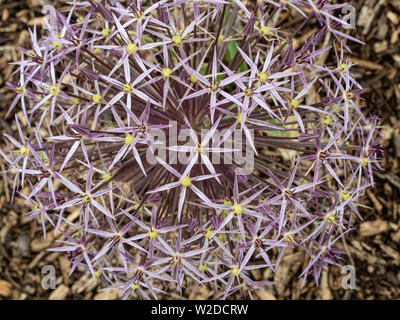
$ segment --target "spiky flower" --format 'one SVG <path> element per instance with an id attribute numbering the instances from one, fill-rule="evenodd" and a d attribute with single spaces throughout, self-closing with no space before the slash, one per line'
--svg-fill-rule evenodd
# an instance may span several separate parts
<path id="1" fill-rule="evenodd" d="M 349 41 L 358 41 L 339 30 L 347 24 L 335 12 L 344 5 L 329 5 L 327 1 L 262 1 L 246 6 L 240 1 L 145 1 L 91 0 L 73 2 L 66 12 L 55 11 L 54 24 L 48 24 L 39 40 L 36 26 L 31 31 L 32 50 L 23 49 L 21 61 L 17 61 L 19 79 L 7 87 L 16 94 L 8 113 L 15 112 L 20 101 L 24 120 L 15 116 L 19 138 L 4 134 L 5 147 L 0 152 L 7 166 L 7 175 L 14 181 L 13 194 L 26 185 L 32 189 L 22 196 L 33 209 L 29 214 L 30 219 L 40 219 L 45 232 L 47 221 L 64 235 L 63 246 L 52 250 L 69 252 L 74 271 L 79 264 L 104 281 L 104 287 L 120 287 L 122 297 L 156 298 L 177 288 L 179 292 L 190 283 L 212 286 L 224 299 L 237 291 L 250 298 L 252 290 L 272 283 L 253 280 L 250 270 L 269 267 L 275 272 L 287 247 L 304 251 L 309 261 L 301 276 L 313 274 L 317 280 L 327 264 L 338 264 L 340 252 L 332 246 L 352 229 L 354 215 L 361 219 L 358 206 L 365 190 L 373 184 L 373 169 L 378 167 L 381 155 L 378 121 L 363 114 L 361 106 L 363 89 L 352 76 L 352 65 L 346 58 Z M 280 14 L 286 10 L 304 20 L 297 26 L 276 25 Z M 320 28 L 302 44 L 291 41 L 311 22 Z M 81 210 L 79 218 L 68 222 L 65 212 L 73 208 Z M 24 131 L 21 120 L 31 129 Z"/>

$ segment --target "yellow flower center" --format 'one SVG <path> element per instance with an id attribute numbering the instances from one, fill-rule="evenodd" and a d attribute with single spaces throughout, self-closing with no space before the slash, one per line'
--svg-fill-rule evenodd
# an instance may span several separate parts
<path id="1" fill-rule="evenodd" d="M 16 174 L 17 172 L 18 171 L 14 169 L 16 169 L 16 166 L 12 166 L 11 170 L 9 171 L 13 174 Z"/>
<path id="2" fill-rule="evenodd" d="M 109 37 L 110 33 L 110 29 L 108 28 L 103 28 L 102 31 L 102 35 L 105 37 Z"/>
<path id="3" fill-rule="evenodd" d="M 253 93 L 253 90 L 251 88 L 247 88 L 245 91 L 245 94 L 249 96 Z"/>
<path id="4" fill-rule="evenodd" d="M 200 265 L 199 267 L 199 271 L 204 272 L 206 271 L 208 267 L 207 264 L 203 263 L 205 264 Z"/>
<path id="5" fill-rule="evenodd" d="M 233 266 L 231 269 L 231 273 L 235 276 L 237 276 L 239 272 L 239 267 L 237 266 Z"/>
<path id="6" fill-rule="evenodd" d="M 85 195 L 82 199 L 83 202 L 88 203 L 90 200 L 90 196 L 89 195 Z"/>
<path id="7" fill-rule="evenodd" d="M 92 97 L 93 102 L 96 104 L 100 104 L 102 100 L 102 96 L 101 95 L 97 93 L 98 94 L 94 94 Z"/>
<path id="8" fill-rule="evenodd" d="M 112 177 L 110 173 L 104 173 L 102 178 L 104 182 L 108 182 Z"/>
<path id="9" fill-rule="evenodd" d="M 193 84 L 194 83 L 198 82 L 198 80 L 194 74 L 191 74 L 190 76 L 190 80 Z"/>
<path id="10" fill-rule="evenodd" d="M 332 121 L 332 117 L 329 116 L 329 115 L 325 115 L 327 116 L 324 116 L 323 121 L 324 124 L 328 126 L 330 125 Z"/>
<path id="11" fill-rule="evenodd" d="M 40 154 L 39 157 L 42 159 L 46 166 L 49 166 L 49 161 L 44 154 Z"/>
<path id="12" fill-rule="evenodd" d="M 52 41 L 52 44 L 54 48 L 58 50 L 59 49 L 63 46 L 62 45 L 61 43 L 56 41 Z"/>
<path id="13" fill-rule="evenodd" d="M 56 95 L 58 91 L 58 87 L 54 85 L 51 85 L 49 88 L 49 93 L 53 95 Z"/>
<path id="14" fill-rule="evenodd" d="M 180 45 L 182 43 L 182 39 L 180 35 L 176 35 L 172 37 L 172 42 L 176 45 Z"/>
<path id="15" fill-rule="evenodd" d="M 132 144 L 134 140 L 134 136 L 130 134 L 127 134 L 125 138 L 125 140 L 124 140 L 126 145 L 130 145 Z"/>
<path id="16" fill-rule="evenodd" d="M 75 105 L 80 103 L 80 100 L 78 98 L 74 97 L 70 100 L 70 103 L 71 105 Z"/>
<path id="17" fill-rule="evenodd" d="M 235 214 L 239 215 L 243 213 L 243 206 L 240 204 L 235 204 L 232 209 L 233 209 L 234 214 Z"/>
<path id="18" fill-rule="evenodd" d="M 265 72 L 259 72 L 258 76 L 259 80 L 261 83 L 265 83 L 268 79 L 269 78 L 267 73 Z"/>
<path id="19" fill-rule="evenodd" d="M 335 214 L 330 214 L 325 217 L 326 222 L 331 223 L 329 224 L 334 223 L 336 216 L 335 218 Z"/>
<path id="20" fill-rule="evenodd" d="M 292 243 L 294 243 L 294 236 L 292 234 L 288 233 L 287 233 L 284 238 L 285 238 L 286 241 Z"/>
<path id="21" fill-rule="evenodd" d="M 343 190 L 341 191 L 340 192 L 340 196 L 339 196 L 341 200 L 346 201 L 348 198 L 349 200 L 350 194 L 347 190 Z"/>
<path id="22" fill-rule="evenodd" d="M 170 78 L 172 74 L 173 70 L 172 72 L 172 69 L 171 69 L 167 67 L 168 68 L 163 68 L 161 72 L 163 78 Z"/>
<path id="23" fill-rule="evenodd" d="M 26 146 L 21 146 L 19 150 L 20 154 L 24 156 L 26 156 L 28 154 L 29 150 Z"/>
<path id="24" fill-rule="evenodd" d="M 217 91 L 219 87 L 218 84 L 219 83 L 211 83 L 210 86 L 211 91 L 215 92 L 216 91 Z"/>
<path id="25" fill-rule="evenodd" d="M 185 176 L 181 182 L 181 185 L 185 187 L 189 187 L 191 186 L 191 182 L 192 180 L 189 176 Z"/>
<path id="26" fill-rule="evenodd" d="M 134 43 L 129 43 L 126 47 L 126 51 L 130 54 L 131 54 L 135 53 L 138 49 L 137 45 Z"/>
<path id="27" fill-rule="evenodd" d="M 340 64 L 338 68 L 342 73 L 346 73 L 347 71 L 347 65 L 343 63 L 344 64 Z"/>
<path id="28" fill-rule="evenodd" d="M 198 153 L 203 153 L 204 151 L 204 147 L 203 146 L 199 146 L 197 149 Z"/>
<path id="29" fill-rule="evenodd" d="M 212 229 L 208 229 L 205 233 L 204 236 L 205 238 L 210 239 L 213 233 Z"/>
<path id="30" fill-rule="evenodd" d="M 180 258 L 181 257 L 175 256 L 173 257 L 173 261 L 175 264 L 180 262 Z"/>
<path id="31" fill-rule="evenodd" d="M 25 88 L 21 87 L 19 87 L 15 89 L 14 92 L 18 94 L 24 94 L 25 92 Z"/>
<path id="32" fill-rule="evenodd" d="M 128 93 L 132 92 L 133 88 L 133 87 L 130 83 L 126 83 L 123 87 L 123 91 L 127 93 Z"/>
<path id="33" fill-rule="evenodd" d="M 367 166 L 369 162 L 369 158 L 365 157 L 366 158 L 362 158 L 360 161 L 361 165 L 363 166 Z"/>
<path id="34" fill-rule="evenodd" d="M 300 105 L 300 103 L 298 99 L 295 98 L 290 101 L 290 106 L 295 109 Z"/>
<path id="35" fill-rule="evenodd" d="M 271 28 L 268 26 L 263 26 L 260 28 L 260 32 L 264 35 L 266 36 L 270 34 Z"/>
<path id="36" fill-rule="evenodd" d="M 345 99 L 348 100 L 353 99 L 354 97 L 354 93 L 352 92 L 346 92 L 344 96 Z"/>
<path id="37" fill-rule="evenodd" d="M 220 34 L 218 38 L 218 41 L 224 41 L 225 40 L 225 36 L 222 34 Z"/>
<path id="38" fill-rule="evenodd" d="M 149 231 L 148 234 L 149 238 L 152 239 L 156 238 L 158 233 L 157 230 L 152 230 L 154 231 Z"/>
<path id="39" fill-rule="evenodd" d="M 139 285 L 138 287 L 138 284 L 134 283 L 131 285 L 131 288 L 134 292 L 137 288 L 138 290 Z"/>
<path id="40" fill-rule="evenodd" d="M 242 122 L 242 113 L 238 113 L 237 118 L 237 122 L 240 123 Z M 248 120 L 247 119 L 247 116 L 246 116 L 244 121 Z"/>

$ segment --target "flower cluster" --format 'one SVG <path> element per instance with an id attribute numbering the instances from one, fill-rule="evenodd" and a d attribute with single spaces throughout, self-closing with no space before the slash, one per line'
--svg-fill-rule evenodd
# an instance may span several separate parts
<path id="1" fill-rule="evenodd" d="M 340 30 L 348 24 L 339 9 L 346 4 L 332 5 L 325 0 L 250 1 L 198 0 L 154 1 L 74 0 L 67 11 L 48 10 L 40 37 L 35 26 L 30 32 L 32 49 L 22 49 L 22 59 L 16 63 L 19 79 L 7 87 L 16 94 L 7 114 L 15 113 L 20 102 L 22 113 L 15 117 L 19 138 L 4 134 L 5 148 L 0 153 L 8 167 L 7 174 L 13 182 L 13 197 L 18 192 L 32 209 L 28 217 L 42 223 L 45 237 L 50 225 L 61 234 L 60 246 L 50 250 L 68 252 L 73 271 L 81 267 L 102 280 L 106 288 L 121 288 L 121 297 L 154 299 L 175 289 L 180 293 L 190 284 L 210 287 L 224 299 L 238 291 L 250 298 L 253 290 L 273 283 L 255 279 L 252 270 L 266 268 L 276 271 L 286 250 L 302 250 L 308 261 L 302 273 L 305 282 L 311 274 L 317 283 L 321 273 L 329 264 L 338 265 L 343 253 L 333 245 L 352 229 L 355 219 L 361 219 L 358 208 L 365 189 L 373 185 L 373 170 L 378 167 L 382 155 L 377 117 L 366 118 L 361 107 L 363 89 L 352 75 L 352 64 L 346 57 L 349 42 L 363 43 Z M 313 22 L 319 29 L 301 43 L 296 38 L 305 26 Z M 79 209 L 78 219 L 69 221 L 66 212 Z M 283 14 L 294 18 L 298 24 L 280 22 Z M 29 186 L 29 195 L 19 191 L 25 186 Z"/>

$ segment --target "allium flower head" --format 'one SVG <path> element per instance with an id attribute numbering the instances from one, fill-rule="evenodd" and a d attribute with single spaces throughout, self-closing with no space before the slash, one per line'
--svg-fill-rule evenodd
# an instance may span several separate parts
<path id="1" fill-rule="evenodd" d="M 87 269 L 93 277 L 102 279 L 106 288 L 120 288 L 122 298 L 155 299 L 177 289 L 179 293 L 191 283 L 210 286 L 224 299 L 239 291 L 243 297 L 252 297 L 252 291 L 274 283 L 254 280 L 251 270 L 265 268 L 276 271 L 286 250 L 302 250 L 308 259 L 303 272 L 303 285 L 312 274 L 316 281 L 329 264 L 338 265 L 342 254 L 334 244 L 353 229 L 354 217 L 362 219 L 357 207 L 366 189 L 374 184 L 373 170 L 380 169 L 381 150 L 378 119 L 364 114 L 360 104 L 364 90 L 353 77 L 353 66 L 346 57 L 349 42 L 362 43 L 339 30 L 347 25 L 337 12 L 346 4 L 332 5 L 327 1 L 258 1 L 245 6 L 240 0 L 172 1 L 136 1 L 100 0 L 71 2 L 68 11 L 56 12 L 39 38 L 37 26 L 30 30 L 32 49 L 22 49 L 22 59 L 16 62 L 15 83 L 9 82 L 7 88 L 16 94 L 7 113 L 11 115 L 20 108 L 22 119 L 15 115 L 18 136 L 4 135 L 4 148 L 0 152 L 7 167 L 6 173 L 13 182 L 13 195 L 26 186 L 30 188 L 29 194 L 21 194 L 30 208 L 29 218 L 40 220 L 45 234 L 49 225 L 64 235 L 62 246 L 50 250 L 67 252 L 73 264 L 72 273 L 80 266 Z M 295 45 L 294 39 L 305 25 L 312 23 L 319 29 L 301 44 Z M 295 26 L 277 25 L 281 13 L 287 10 L 304 21 Z M 64 213 L 77 208 L 81 215 L 74 221 L 67 221 Z M 32 128 L 25 131 L 21 120 Z"/>

